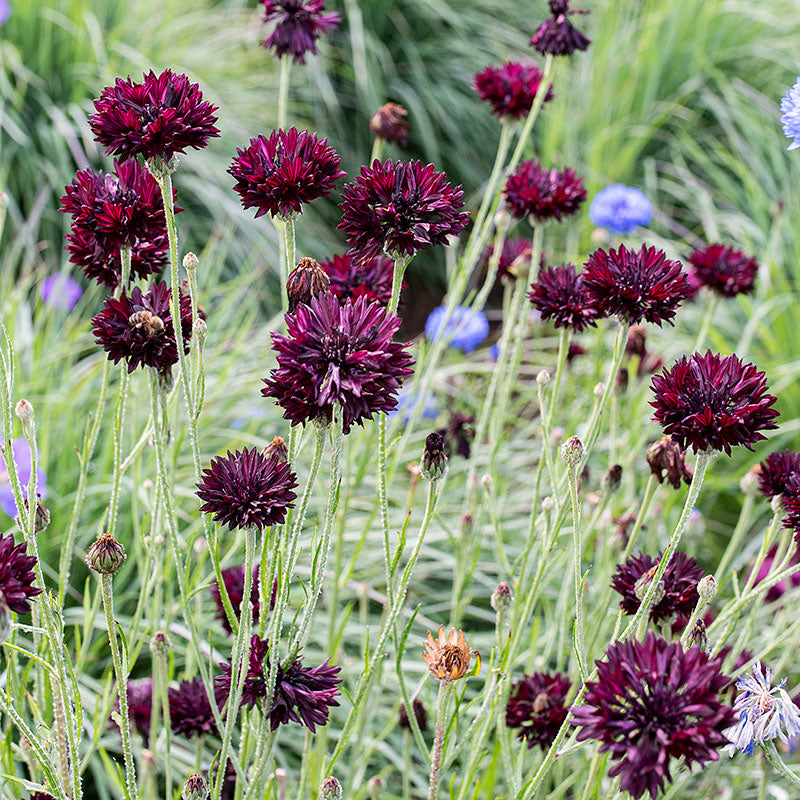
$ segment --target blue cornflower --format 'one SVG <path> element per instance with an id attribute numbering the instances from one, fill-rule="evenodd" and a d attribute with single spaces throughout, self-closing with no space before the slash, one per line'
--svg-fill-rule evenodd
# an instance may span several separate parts
<path id="1" fill-rule="evenodd" d="M 40 285 L 39 291 L 44 304 L 54 308 L 71 311 L 77 303 L 83 293 L 81 286 L 68 273 L 62 272 L 46 277 Z"/>
<path id="2" fill-rule="evenodd" d="M 0 26 L 5 24 L 9 18 L 11 14 L 11 10 L 10 3 L 6 0 L 0 0 Z"/>
<path id="3" fill-rule="evenodd" d="M 445 320 L 447 312 L 446 306 L 442 305 L 433 310 L 426 321 L 425 330 L 426 337 L 432 341 L 441 335 L 444 329 L 444 334 L 451 346 L 464 352 L 471 352 L 487 338 L 489 331 L 488 320 L 482 311 L 462 306 L 455 306 L 445 328 Z"/>
<path id="4" fill-rule="evenodd" d="M 621 184 L 612 184 L 597 192 L 590 205 L 589 212 L 590 219 L 599 227 L 607 229 L 610 233 L 627 235 L 631 233 L 639 226 L 648 226 L 653 216 L 653 206 L 646 194 L 639 189 Z"/>
<path id="5" fill-rule="evenodd" d="M 784 133 L 787 138 L 793 139 L 792 143 L 788 146 L 787 150 L 792 150 L 800 148 L 800 77 L 798 77 L 795 83 L 782 99 L 780 107 L 782 113 L 780 119 Z"/>
<path id="6" fill-rule="evenodd" d="M 401 413 L 404 424 L 410 422 L 412 414 L 419 399 L 419 394 L 409 387 L 404 386 L 398 393 L 397 405 L 394 410 L 388 412 L 386 416 L 394 416 Z M 435 419 L 439 413 L 439 407 L 434 397 L 430 394 L 426 399 L 419 416 L 423 419 Z"/>
<path id="7" fill-rule="evenodd" d="M 784 742 L 800 734 L 800 711 L 784 689 L 785 678 L 776 687 L 771 687 L 772 673 L 770 667 L 763 667 L 758 661 L 754 664 L 752 674 L 743 675 L 735 685 L 740 692 L 734 706 L 734 711 L 738 713 L 738 722 L 723 732 L 731 743 L 724 750 L 732 756 L 737 750 L 752 756 L 755 746 L 777 738 Z"/>
<path id="8" fill-rule="evenodd" d="M 27 486 L 31 476 L 32 465 L 29 445 L 23 437 L 12 440 L 12 451 L 22 489 L 23 497 L 27 499 Z M 7 470 L 4 461 L 0 459 L 0 507 L 8 516 L 13 517 L 18 514 L 18 511 Z M 42 467 L 37 467 L 37 495 L 43 499 L 47 497 L 46 480 L 46 475 Z"/>

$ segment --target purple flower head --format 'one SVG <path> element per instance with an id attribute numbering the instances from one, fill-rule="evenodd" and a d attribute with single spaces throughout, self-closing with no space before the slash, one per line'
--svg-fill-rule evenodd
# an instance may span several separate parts
<path id="1" fill-rule="evenodd" d="M 556 56 L 571 55 L 576 51 L 586 51 L 591 41 L 570 22 L 569 17 L 576 14 L 589 14 L 585 9 L 570 9 L 570 0 L 549 0 L 549 5 L 551 16 L 543 22 L 530 41 L 531 45 L 539 52 Z"/>
<path id="2" fill-rule="evenodd" d="M 493 112 L 500 118 L 519 119 L 528 115 L 542 81 L 542 72 L 536 65 L 513 62 L 505 62 L 498 66 L 488 66 L 482 71 L 476 74 L 474 80 L 474 87 L 480 99 L 490 104 Z M 550 83 L 542 102 L 547 102 L 555 97 Z"/>
<path id="3" fill-rule="evenodd" d="M 662 577 L 649 613 L 649 619 L 655 623 L 682 617 L 688 617 L 693 611 L 698 600 L 697 583 L 706 574 L 693 558 L 680 551 L 675 553 Z M 636 613 L 661 560 L 662 554 L 654 557 L 640 552 L 638 556 L 631 555 L 625 563 L 618 565 L 617 570 L 612 579 L 611 586 L 621 597 L 620 606 L 625 614 L 632 615 Z"/>
<path id="4" fill-rule="evenodd" d="M 517 237 L 510 239 L 505 239 L 502 248 L 497 264 L 497 278 L 504 282 L 516 280 L 520 272 L 525 273 L 532 256 L 531 240 L 525 237 Z M 494 254 L 494 246 L 489 246 L 484 256 L 484 263 L 489 267 Z"/>
<path id="5" fill-rule="evenodd" d="M 126 688 L 129 716 L 130 721 L 134 729 L 146 739 L 149 733 L 151 717 L 153 682 L 152 678 L 128 680 Z M 114 706 L 114 714 L 119 715 L 120 711 L 119 700 L 117 699 Z"/>
<path id="6" fill-rule="evenodd" d="M 760 463 L 757 469 L 757 473 L 761 494 L 768 499 L 780 495 L 790 496 L 800 490 L 800 451 L 787 450 L 770 454 L 765 460 Z"/>
<path id="7" fill-rule="evenodd" d="M 653 205 L 645 193 L 639 189 L 621 184 L 612 184 L 599 191 L 592 200 L 589 210 L 589 217 L 595 225 L 606 229 L 613 234 L 630 235 L 638 226 L 647 226 L 653 218 Z"/>
<path id="8" fill-rule="evenodd" d="M 13 534 L 0 535 L 0 600 L 4 600 L 8 608 L 18 614 L 27 614 L 30 610 L 31 600 L 42 593 L 42 589 L 34 586 L 35 575 L 33 569 L 36 562 L 35 557 L 26 555 L 27 546 L 24 542 L 16 544 Z"/>
<path id="9" fill-rule="evenodd" d="M 340 170 L 340 158 L 334 149 L 327 144 L 327 139 L 318 139 L 317 135 L 306 130 L 300 131 L 292 127 L 287 130 L 275 130 L 267 137 L 262 135 L 251 139 L 248 147 L 239 149 L 228 171 L 236 180 L 234 190 L 240 195 L 243 208 L 256 208 L 256 218 L 268 213 L 273 216 L 285 217 L 302 212 L 303 204 L 329 195 L 338 179 L 347 173 Z"/>
<path id="10" fill-rule="evenodd" d="M 126 80 L 117 77 L 114 85 L 104 88 L 99 98 L 94 102 L 96 113 L 89 117 L 89 125 L 97 141 L 104 146 L 107 155 L 116 155 L 123 161 L 139 155 L 159 161 L 168 161 L 177 153 L 184 153 L 188 148 L 203 149 L 210 138 L 219 136 L 219 131 L 214 125 L 217 119 L 214 113 L 217 109 L 205 100 L 197 84 L 191 83 L 186 75 L 174 73 L 168 69 L 158 75 L 151 71 L 145 74 L 141 83 L 134 82 L 129 76 Z"/>
<path id="11" fill-rule="evenodd" d="M 576 273 L 574 265 L 564 264 L 558 267 L 549 267 L 540 271 L 536 282 L 531 285 L 528 298 L 544 320 L 552 320 L 556 328 L 569 328 L 576 332 L 581 332 L 589 325 L 594 326 L 600 314 L 594 300 L 584 289 L 582 275 Z"/>
<path id="12" fill-rule="evenodd" d="M 741 360 L 736 355 L 722 356 L 708 350 L 704 356 L 697 352 L 690 357 L 682 356 L 672 367 L 653 377 L 652 388 L 654 399 L 650 403 L 655 409 L 654 418 L 682 449 L 725 451 L 730 456 L 732 447 L 742 445 L 751 450 L 754 443 L 765 438 L 761 431 L 777 428 L 774 420 L 779 414 L 773 407 L 776 397 L 767 393 L 766 376 L 752 364 Z"/>
<path id="13" fill-rule="evenodd" d="M 245 570 L 243 564 L 222 570 L 223 582 L 236 618 L 240 619 L 242 598 L 243 599 Z M 218 583 L 215 581 L 209 589 L 217 609 L 217 616 L 226 632 L 230 635 L 232 631 L 225 611 Z M 260 573 L 259 566 L 253 568 L 253 574 L 251 591 L 252 617 L 254 623 L 258 623 L 260 610 L 258 577 Z M 270 609 L 274 604 L 275 585 L 273 587 Z"/>
<path id="14" fill-rule="evenodd" d="M 376 301 L 386 307 L 391 297 L 394 269 L 394 262 L 385 255 L 379 255 L 366 263 L 358 264 L 348 254 L 333 256 L 330 261 L 321 263 L 330 279 L 329 291 L 337 297 L 343 305 L 348 299 L 354 301 L 363 296 L 370 302 Z"/>
<path id="15" fill-rule="evenodd" d="M 469 221 L 469 215 L 463 210 L 463 192 L 460 186 L 454 189 L 443 172 L 437 172 L 432 164 L 425 165 L 419 161 L 393 161 L 389 159 L 382 163 L 376 159 L 371 166 L 364 166 L 355 180 L 344 187 L 341 206 L 343 213 L 339 228 L 347 233 L 350 254 L 357 263 L 363 264 L 383 254 L 393 257 L 412 257 L 416 252 L 447 242 L 449 236 L 458 236 Z"/>
<path id="16" fill-rule="evenodd" d="M 7 22 L 11 15 L 11 8 L 9 0 L 0 0 L 0 26 L 4 25 Z"/>
<path id="17" fill-rule="evenodd" d="M 262 44 L 267 49 L 272 49 L 278 58 L 290 53 L 296 63 L 305 63 L 305 53 L 317 54 L 317 41 L 322 34 L 336 27 L 341 20 L 339 15 L 334 12 L 324 13 L 324 0 L 260 0 L 265 10 L 265 22 L 277 21 L 275 27 L 270 35 Z"/>
<path id="18" fill-rule="evenodd" d="M 165 282 L 154 282 L 144 295 L 137 285 L 128 295 L 124 290 L 118 299 L 111 296 L 106 298 L 103 308 L 92 320 L 95 340 L 108 353 L 108 357 L 116 363 L 123 359 L 127 362 L 129 374 L 139 366 L 156 368 L 161 376 L 170 374 L 172 365 L 178 362 L 178 356 L 169 300 L 171 291 Z M 187 353 L 192 327 L 192 313 L 189 295 L 181 295 L 180 302 L 182 339 Z"/>
<path id="19" fill-rule="evenodd" d="M 787 138 L 793 140 L 787 149 L 791 151 L 800 148 L 800 77 L 798 77 L 795 83 L 788 91 L 781 101 L 780 105 L 781 115 L 780 119 L 784 134 Z"/>
<path id="20" fill-rule="evenodd" d="M 425 337 L 432 342 L 443 335 L 450 346 L 466 353 L 472 352 L 487 338 L 489 331 L 489 325 L 485 314 L 480 310 L 462 306 L 456 306 L 453 310 L 449 320 L 445 321 L 447 316 L 447 308 L 444 304 L 432 311 L 426 320 L 425 329 Z"/>
<path id="21" fill-rule="evenodd" d="M 728 742 L 722 732 L 734 721 L 732 710 L 719 697 L 728 684 L 728 679 L 720 672 L 720 660 L 711 660 L 696 646 L 685 651 L 679 642 L 669 642 L 649 632 L 643 642 L 631 640 L 610 645 L 606 652 L 606 660 L 597 660 L 597 679 L 588 683 L 584 705 L 573 709 L 574 724 L 580 727 L 578 741 L 593 739 L 601 743 L 600 752 L 608 752 L 616 763 L 609 772 L 610 777 L 621 776 L 620 787 L 637 800 L 648 792 L 654 800 L 672 778 L 670 761 L 679 758 L 688 767 L 718 760 L 718 750 Z"/>
<path id="22" fill-rule="evenodd" d="M 27 499 L 27 487 L 31 477 L 32 462 L 29 445 L 23 437 L 12 440 L 12 454 L 22 488 L 23 499 Z M 0 459 L 0 508 L 9 516 L 13 518 L 19 513 L 14 497 L 4 459 Z M 36 494 L 41 499 L 45 499 L 47 495 L 47 478 L 42 466 L 37 466 L 37 479 Z"/>
<path id="23" fill-rule="evenodd" d="M 783 520 L 783 526 L 795 532 L 794 540 L 800 546 L 800 478 L 794 478 L 790 485 L 790 494 L 784 495 L 783 502 L 784 508 L 787 513 Z"/>
<path id="24" fill-rule="evenodd" d="M 611 249 L 607 252 L 600 247 L 591 254 L 582 273 L 586 291 L 605 315 L 616 315 L 630 324 L 637 324 L 644 320 L 660 325 L 665 321 L 671 323 L 679 306 L 692 293 L 680 262 L 667 259 L 663 251 L 643 245 L 638 252 L 621 245 L 617 250 Z"/>
<path id="25" fill-rule="evenodd" d="M 44 304 L 53 308 L 69 311 L 73 309 L 82 295 L 83 290 L 78 282 L 73 279 L 69 273 L 61 272 L 44 278 L 39 287 L 39 292 Z"/>
<path id="26" fill-rule="evenodd" d="M 724 297 L 733 297 L 739 294 L 748 294 L 753 292 L 759 267 L 755 259 L 732 247 L 720 244 L 711 244 L 693 252 L 690 258 L 695 281 L 706 286 L 716 293 Z"/>
<path id="27" fill-rule="evenodd" d="M 191 680 L 182 680 L 177 687 L 171 687 L 168 691 L 168 697 L 171 728 L 174 733 L 189 738 L 210 734 L 217 735 L 217 730 L 211 706 L 202 680 L 198 677 Z"/>
<path id="28" fill-rule="evenodd" d="M 284 417 L 294 425 L 317 419 L 330 422 L 335 402 L 342 406 L 344 432 L 381 412 L 389 412 L 397 406 L 397 394 L 406 376 L 412 373 L 413 360 L 407 353 L 409 345 L 394 342 L 393 338 L 400 325 L 400 319 L 376 302 L 368 303 L 365 297 L 341 305 L 335 296 L 328 294 L 313 298 L 310 305 L 300 305 L 294 315 L 287 315 L 287 334 L 272 333 L 273 346 L 277 354 L 278 365 L 264 382 L 263 396 L 275 398 L 284 411 Z"/>
<path id="29" fill-rule="evenodd" d="M 228 452 L 226 456 L 212 459 L 209 468 L 204 469 L 201 482 L 197 484 L 197 495 L 204 503 L 199 510 L 213 515 L 214 519 L 231 530 L 255 527 L 260 531 L 269 526 L 283 524 L 287 509 L 293 507 L 296 494 L 292 491 L 297 485 L 296 477 L 288 462 L 281 461 L 275 454 L 268 458 L 255 448 L 249 449 L 245 447 L 242 451 Z"/>
<path id="30" fill-rule="evenodd" d="M 529 748 L 537 746 L 546 751 L 552 744 L 568 713 L 565 703 L 571 684 L 568 677 L 560 673 L 537 672 L 527 676 L 514 684 L 506 707 L 505 716 L 507 728 L 517 728 L 519 741 L 526 741 Z"/>
<path id="31" fill-rule="evenodd" d="M 522 162 L 507 180 L 504 192 L 507 207 L 513 216 L 518 219 L 529 217 L 536 223 L 540 223 L 555 220 L 560 222 L 563 218 L 576 213 L 586 198 L 586 191 L 583 185 L 583 179 L 575 174 L 574 170 L 567 168 L 560 171 L 554 168 L 548 170 L 535 160 L 528 160 Z"/>

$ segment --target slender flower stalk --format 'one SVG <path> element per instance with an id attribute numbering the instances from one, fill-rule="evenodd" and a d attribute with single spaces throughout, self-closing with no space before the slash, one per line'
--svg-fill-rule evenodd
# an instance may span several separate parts
<path id="1" fill-rule="evenodd" d="M 774 741 L 769 741 L 761 744 L 761 748 L 768 762 L 776 771 L 780 775 L 788 781 L 790 785 L 794 786 L 796 790 L 800 790 L 800 776 L 791 771 L 787 765 L 778 753 Z"/>
<path id="2" fill-rule="evenodd" d="M 281 262 L 282 266 L 281 275 L 281 286 L 282 308 L 285 315 L 289 310 L 289 302 L 287 286 L 287 281 L 289 273 L 295 265 L 295 218 L 293 214 L 289 214 L 280 221 L 280 225 L 284 247 L 284 258 Z M 283 59 L 288 58 L 284 55 Z"/>
<path id="3" fill-rule="evenodd" d="M 437 800 L 440 781 L 440 772 L 442 760 L 444 740 L 447 724 L 447 709 L 450 693 L 451 683 L 446 681 L 440 681 L 437 697 L 435 731 L 431 760 L 430 778 L 428 800 Z"/>
<path id="4" fill-rule="evenodd" d="M 291 64 L 292 60 L 291 55 L 287 53 L 280 56 L 280 70 L 277 121 L 277 128 L 282 129 L 286 128 L 288 103 L 288 97 L 290 84 Z"/>
<path id="5" fill-rule="evenodd" d="M 704 345 L 707 337 L 719 303 L 720 295 L 714 293 L 710 299 L 694 344 L 692 351 L 699 352 Z"/>

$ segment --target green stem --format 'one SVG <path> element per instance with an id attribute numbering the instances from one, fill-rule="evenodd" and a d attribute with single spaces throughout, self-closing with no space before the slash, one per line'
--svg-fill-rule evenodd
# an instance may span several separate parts
<path id="1" fill-rule="evenodd" d="M 294 215 L 292 214 L 281 220 L 283 235 L 284 253 L 284 257 L 281 262 L 281 287 L 282 309 L 284 314 L 288 313 L 289 306 L 287 282 L 289 274 L 295 266 L 296 262 L 295 219 Z"/>
<path id="2" fill-rule="evenodd" d="M 280 70 L 279 85 L 278 108 L 277 127 L 281 129 L 285 128 L 287 120 L 288 96 L 290 82 L 291 64 L 291 56 L 287 54 L 280 57 Z"/>
<path id="3" fill-rule="evenodd" d="M 736 526 L 717 569 L 716 574 L 718 583 L 721 582 L 732 559 L 739 551 L 742 539 L 748 528 L 752 513 L 754 502 L 754 497 L 746 493 Z"/>
<path id="4" fill-rule="evenodd" d="M 761 748 L 769 764 L 783 777 L 797 789 L 800 789 L 800 777 L 791 771 L 777 752 L 774 742 L 771 741 L 761 744 Z"/>
<path id="5" fill-rule="evenodd" d="M 384 144 L 384 139 L 378 136 L 376 136 L 373 142 L 369 163 L 369 167 L 377 160 L 381 160 Z"/>
<path id="6" fill-rule="evenodd" d="M 548 430 L 552 426 L 552 422 L 559 393 L 572 336 L 572 331 L 568 328 L 560 328 L 556 370 L 552 390 L 547 416 L 547 420 Z"/>
<path id="7" fill-rule="evenodd" d="M 432 750 L 430 779 L 428 800 L 437 800 L 440 780 L 440 773 L 446 727 L 446 711 L 451 683 L 447 681 L 440 681 L 439 689 L 437 698 L 435 732 L 434 741 Z"/>
<path id="8" fill-rule="evenodd" d="M 692 352 L 697 352 L 704 344 L 707 336 L 719 302 L 719 295 L 714 292 L 710 300 L 694 345 Z"/>
<path id="9" fill-rule="evenodd" d="M 582 558 L 582 511 L 578 491 L 578 483 L 577 462 L 568 464 L 568 481 L 573 521 L 573 557 L 575 602 L 576 606 L 575 617 L 575 644 L 579 670 L 582 678 L 585 682 L 587 671 L 587 660 L 584 631 L 583 608 L 583 590 L 581 562 Z"/>

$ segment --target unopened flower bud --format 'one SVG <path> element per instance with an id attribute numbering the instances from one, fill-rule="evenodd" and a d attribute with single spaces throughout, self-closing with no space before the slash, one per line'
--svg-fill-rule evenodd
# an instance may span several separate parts
<path id="1" fill-rule="evenodd" d="M 11 612 L 7 604 L 0 593 L 0 645 L 6 642 L 10 637 L 12 629 L 12 625 Z"/>
<path id="2" fill-rule="evenodd" d="M 332 776 L 325 779 L 322 783 L 320 789 L 320 800 L 342 800 L 343 796 L 343 791 L 341 785 L 337 779 Z"/>
<path id="3" fill-rule="evenodd" d="M 623 469 L 621 465 L 615 464 L 608 469 L 602 480 L 602 487 L 605 492 L 612 492 L 619 488 L 621 481 Z"/>
<path id="4" fill-rule="evenodd" d="M 399 104 L 389 102 L 380 107 L 373 115 L 370 121 L 370 131 L 376 136 L 388 142 L 406 146 L 410 127 L 407 119 L 408 111 Z"/>
<path id="5" fill-rule="evenodd" d="M 646 338 L 647 340 L 646 328 L 642 325 L 632 325 L 629 330 L 626 346 L 626 352 L 632 355 L 643 357 L 646 351 Z"/>
<path id="6" fill-rule="evenodd" d="M 655 576 L 657 569 L 656 565 L 646 572 L 635 582 L 634 588 L 634 592 L 638 600 L 643 601 Z M 660 580 L 655 589 L 652 604 L 654 606 L 658 604 L 663 599 L 665 592 L 664 583 Z"/>
<path id="7" fill-rule="evenodd" d="M 461 520 L 460 529 L 462 538 L 465 538 L 471 535 L 474 527 L 474 519 L 472 513 L 466 512 L 462 515 Z"/>
<path id="8" fill-rule="evenodd" d="M 445 451 L 445 441 L 444 437 L 441 433 L 434 431 L 427 436 L 420 465 L 421 473 L 426 479 L 433 481 L 437 481 L 443 478 L 447 470 L 447 457 Z"/>
<path id="9" fill-rule="evenodd" d="M 50 522 L 50 512 L 41 502 L 37 497 L 34 519 L 34 532 L 38 534 L 46 530 Z M 19 514 L 15 516 L 15 522 L 21 531 L 27 530 L 29 509 L 29 501 L 25 497 L 23 501 L 25 510 L 24 515 L 20 516 Z"/>
<path id="10" fill-rule="evenodd" d="M 426 709 L 422 701 L 415 697 L 412 703 L 413 713 L 420 731 L 426 731 L 428 722 Z M 399 725 L 406 730 L 411 730 L 411 726 L 407 710 L 405 704 L 401 704 L 399 711 Z"/>
<path id="11" fill-rule="evenodd" d="M 386 788 L 384 779 L 379 775 L 374 775 L 369 781 L 367 786 L 370 800 L 380 800 L 382 797 Z"/>
<path id="12" fill-rule="evenodd" d="M 204 779 L 201 775 L 195 773 L 188 777 L 184 784 L 181 796 L 183 800 L 206 800 L 209 793 L 207 785 Z"/>
<path id="13" fill-rule="evenodd" d="M 705 576 L 698 582 L 697 587 L 698 594 L 707 604 L 717 595 L 718 585 L 713 575 L 709 574 Z"/>
<path id="14" fill-rule="evenodd" d="M 783 494 L 779 494 L 772 497 L 770 502 L 771 508 L 774 514 L 778 515 L 783 513 Z"/>
<path id="15" fill-rule="evenodd" d="M 605 384 L 602 382 L 598 382 L 594 387 L 593 391 L 594 397 L 601 400 L 605 392 Z"/>
<path id="16" fill-rule="evenodd" d="M 702 619 L 698 619 L 693 626 L 690 634 L 688 643 L 690 647 L 696 646 L 700 648 L 702 652 L 707 652 L 708 647 L 707 632 L 706 625 Z"/>
<path id="17" fill-rule="evenodd" d="M 493 481 L 491 475 L 485 472 L 481 477 L 481 485 L 487 489 L 491 487 Z"/>
<path id="18" fill-rule="evenodd" d="M 206 538 L 201 535 L 196 538 L 192 546 L 192 548 L 195 554 L 200 555 L 207 551 L 208 547 L 208 543 Z"/>
<path id="19" fill-rule="evenodd" d="M 150 648 L 152 652 L 163 655 L 169 652 L 172 646 L 171 641 L 167 635 L 167 634 L 162 631 L 157 631 L 153 636 L 150 642 Z"/>
<path id="20" fill-rule="evenodd" d="M 554 499 L 550 496 L 546 496 L 541 502 L 541 507 L 543 511 L 548 512 L 552 510 L 554 506 Z"/>
<path id="21" fill-rule="evenodd" d="M 513 600 L 513 598 L 510 586 L 505 582 L 501 582 L 493 592 L 491 598 L 491 606 L 496 612 L 503 611 L 509 608 Z"/>
<path id="22" fill-rule="evenodd" d="M 193 323 L 193 335 L 201 346 L 205 343 L 208 327 L 206 321 L 199 316 Z"/>
<path id="23" fill-rule="evenodd" d="M 302 258 L 289 274 L 286 284 L 289 305 L 288 312 L 293 313 L 300 304 L 310 304 L 312 298 L 327 293 L 329 289 L 330 279 L 328 275 L 318 262 L 311 258 Z"/>
<path id="24" fill-rule="evenodd" d="M 183 266 L 187 273 L 197 269 L 199 262 L 198 258 L 192 251 L 187 252 L 183 259 Z"/>
<path id="25" fill-rule="evenodd" d="M 545 387 L 549 384 L 551 380 L 551 376 L 548 370 L 541 370 L 537 375 L 536 380 L 539 387 Z"/>
<path id="26" fill-rule="evenodd" d="M 284 439 L 279 436 L 275 436 L 269 445 L 263 449 L 263 455 L 267 458 L 275 456 L 280 463 L 284 463 L 288 462 L 288 447 Z"/>
<path id="27" fill-rule="evenodd" d="M 742 492 L 746 495 L 753 497 L 758 496 L 760 489 L 759 472 L 760 474 L 760 464 L 750 469 L 741 479 L 739 485 Z"/>
<path id="28" fill-rule="evenodd" d="M 575 436 L 571 436 L 567 441 L 562 444 L 560 451 L 562 459 L 570 466 L 577 466 L 583 458 L 584 452 L 584 447 L 579 437 Z"/>
<path id="29" fill-rule="evenodd" d="M 28 400 L 23 398 L 18 401 L 15 408 L 15 414 L 25 426 L 33 417 L 34 413 L 33 405 Z"/>
<path id="30" fill-rule="evenodd" d="M 101 534 L 98 538 L 89 548 L 87 553 L 86 562 L 91 569 L 101 574 L 108 574 L 112 575 L 119 571 L 126 559 L 126 554 L 123 545 L 115 539 L 113 535 L 107 532 Z"/>

